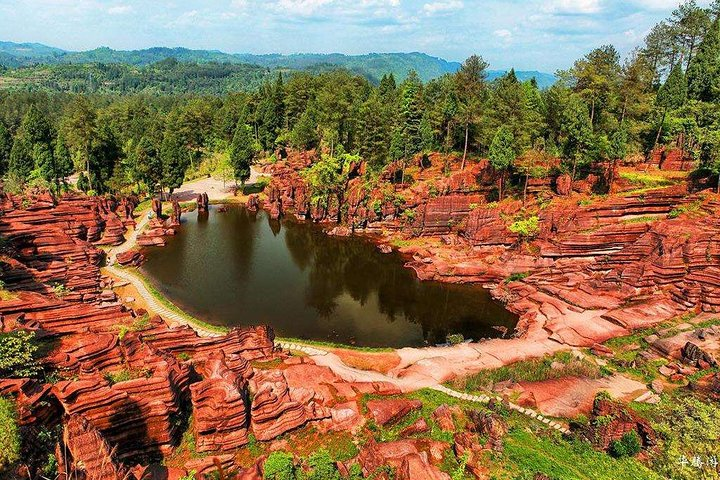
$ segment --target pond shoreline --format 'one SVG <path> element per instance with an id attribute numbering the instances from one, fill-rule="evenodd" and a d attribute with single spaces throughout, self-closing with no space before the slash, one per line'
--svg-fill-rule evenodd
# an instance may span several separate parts
<path id="1" fill-rule="evenodd" d="M 147 259 L 140 272 L 156 291 L 179 309 L 214 326 L 257 324 L 271 324 L 280 336 L 337 347 L 381 348 L 424 347 L 446 343 L 446 335 L 459 334 L 476 340 L 498 337 L 513 329 L 518 319 L 490 296 L 488 290 L 479 285 L 454 285 L 447 283 L 421 281 L 407 265 L 408 256 L 396 250 L 385 256 L 376 246 L 383 244 L 381 234 L 364 232 L 346 236 L 329 235 L 327 226 L 296 218 L 272 220 L 265 210 L 256 214 L 233 202 L 228 211 L 220 212 L 216 206 L 212 208 L 208 219 L 196 224 L 192 213 L 184 219 L 177 238 L 170 237 L 166 247 L 142 249 Z M 284 292 L 283 301 L 289 305 L 301 304 L 285 313 L 267 294 L 277 288 Z M 329 313 L 312 313 L 318 320 L 310 321 L 309 315 L 326 302 L 337 303 Z M 392 331 L 385 332 L 381 319 L 393 314 Z M 378 321 L 378 330 L 367 340 L 363 338 Z M 212 317 L 205 318 L 202 312 L 211 310 Z M 204 278 L 203 283 L 195 283 L 192 278 Z M 237 295 L 228 297 L 228 291 L 236 291 Z M 416 339 L 403 341 L 408 335 Z M 271 255 L 269 264 L 264 258 Z M 236 303 L 238 308 L 227 309 Z"/>

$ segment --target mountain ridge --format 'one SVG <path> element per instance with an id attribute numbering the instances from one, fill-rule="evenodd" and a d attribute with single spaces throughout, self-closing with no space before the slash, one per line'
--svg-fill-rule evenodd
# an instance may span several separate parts
<path id="1" fill-rule="evenodd" d="M 217 50 L 196 50 L 183 47 L 153 47 L 137 50 L 116 50 L 105 46 L 85 51 L 68 51 L 38 43 L 19 43 L 0 41 L 0 65 L 10 68 L 30 67 L 40 64 L 86 64 L 91 63 L 114 64 L 125 64 L 142 67 L 170 58 L 186 63 L 223 63 L 256 65 L 271 69 L 309 70 L 314 68 L 335 67 L 345 68 L 376 82 L 385 74 L 392 73 L 401 81 L 411 70 L 415 70 L 423 81 L 428 81 L 448 73 L 454 73 L 462 64 L 419 52 L 370 53 L 361 55 L 350 55 L 339 53 L 252 54 L 248 53 L 228 53 Z M 535 71 L 515 71 L 521 81 L 535 78 L 541 88 L 549 87 L 557 80 L 553 74 Z M 505 74 L 508 70 L 488 70 L 488 80 L 493 80 Z"/>

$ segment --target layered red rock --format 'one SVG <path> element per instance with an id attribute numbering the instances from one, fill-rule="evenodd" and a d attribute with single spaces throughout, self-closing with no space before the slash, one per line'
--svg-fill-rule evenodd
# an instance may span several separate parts
<path id="1" fill-rule="evenodd" d="M 221 350 L 220 353 L 212 356 L 205 362 L 203 380 L 190 386 L 194 411 L 193 426 L 196 442 L 196 448 L 198 452 L 224 451 L 232 451 L 248 443 L 249 414 L 247 384 L 246 380 L 233 371 L 227 365 Z"/>

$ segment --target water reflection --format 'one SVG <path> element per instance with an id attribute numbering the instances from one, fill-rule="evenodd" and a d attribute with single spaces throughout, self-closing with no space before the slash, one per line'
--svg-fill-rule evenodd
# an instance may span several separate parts
<path id="1" fill-rule="evenodd" d="M 157 288 L 194 314 L 211 323 L 224 325 L 271 324 L 280 336 L 328 340 L 367 346 L 411 346 L 443 342 L 447 333 L 463 333 L 467 339 L 499 335 L 491 325 L 514 326 L 515 318 L 489 298 L 489 294 L 478 287 L 421 282 L 416 279 L 413 272 L 403 267 L 403 261 L 397 254 L 381 255 L 372 244 L 362 239 L 328 237 L 316 226 L 303 223 L 273 221 L 263 212 L 255 214 L 241 208 L 230 208 L 225 214 L 213 209 L 208 218 L 199 219 L 196 213 L 185 214 L 180 233 L 169 241 L 167 247 L 147 250 L 148 261 L 143 268 Z"/>

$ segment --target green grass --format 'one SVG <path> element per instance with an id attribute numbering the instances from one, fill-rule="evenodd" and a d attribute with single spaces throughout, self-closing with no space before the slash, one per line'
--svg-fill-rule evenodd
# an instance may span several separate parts
<path id="1" fill-rule="evenodd" d="M 623 220 L 620 222 L 626 224 L 630 224 L 645 223 L 654 222 L 665 217 L 659 216 L 646 215 L 642 216 Z"/>
<path id="2" fill-rule="evenodd" d="M 456 379 L 450 382 L 449 387 L 464 391 L 472 392 L 490 389 L 495 383 L 511 380 L 519 382 L 533 382 L 575 376 L 579 377 L 600 378 L 603 374 L 603 370 L 596 364 L 584 359 L 577 359 L 571 352 L 558 352 L 557 354 L 540 359 L 522 361 L 491 370 L 484 370 L 468 377 Z M 552 368 L 554 362 L 562 364 L 562 368 Z"/>
<path id="3" fill-rule="evenodd" d="M 668 215 L 669 218 L 677 218 L 684 214 L 696 214 L 700 211 L 702 204 L 702 200 L 698 200 L 686 205 L 682 205 L 672 209 Z"/>
<path id="4" fill-rule="evenodd" d="M 20 430 L 18 424 L 18 416 L 15 403 L 11 398 L 0 397 L 0 474 L 5 473 L 9 473 L 10 468 L 20 460 L 20 449 L 21 445 Z"/>
<path id="5" fill-rule="evenodd" d="M 544 432 L 540 434 L 524 428 L 515 427 L 504 440 L 504 452 L 493 460 L 500 464 L 509 476 L 496 477 L 503 478 L 532 479 L 536 473 L 542 473 L 553 479 L 574 480 L 653 480 L 662 478 L 637 461 L 629 458 L 617 460 L 604 453 L 596 451 L 587 443 L 577 440 L 566 441 L 559 434 Z"/>
<path id="6" fill-rule="evenodd" d="M 124 369 L 105 373 L 104 377 L 111 385 L 127 381 L 150 376 L 152 373 L 148 370 L 140 369 L 142 370 L 125 368 Z"/>
<path id="7" fill-rule="evenodd" d="M 675 182 L 663 176 L 636 172 L 620 172 L 620 177 L 630 183 L 646 188 L 655 188 L 673 185 Z"/>
<path id="8" fill-rule="evenodd" d="M 388 347 L 365 347 L 349 345 L 341 343 L 316 340 L 301 339 L 290 337 L 277 337 L 275 341 L 294 343 L 302 345 L 313 346 L 320 348 L 327 348 L 338 349 L 353 350 L 363 352 L 375 353 L 388 352 L 392 352 L 396 350 Z"/>

